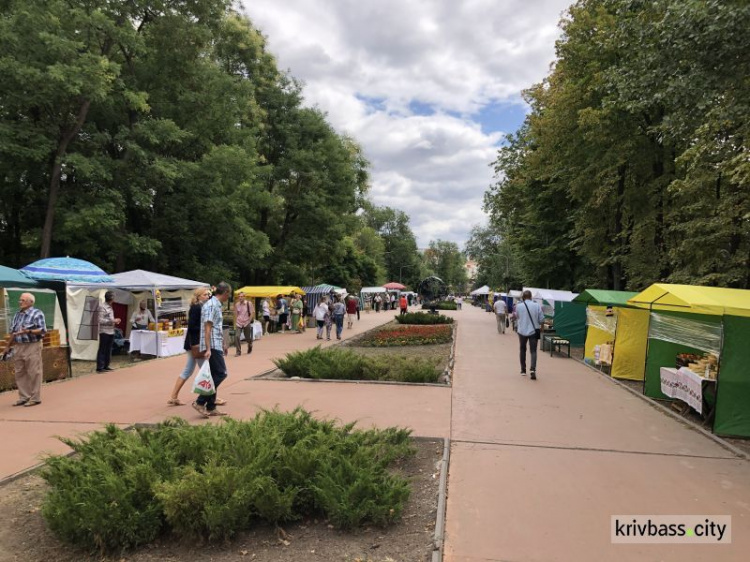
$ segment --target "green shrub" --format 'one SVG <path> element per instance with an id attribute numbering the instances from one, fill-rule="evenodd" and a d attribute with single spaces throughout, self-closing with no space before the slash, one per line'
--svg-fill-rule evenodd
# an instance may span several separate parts
<path id="1" fill-rule="evenodd" d="M 444 315 L 438 315 L 418 312 L 416 313 L 407 313 L 403 315 L 398 315 L 394 317 L 399 324 L 416 325 L 454 324 L 454 319 Z"/>
<path id="2" fill-rule="evenodd" d="M 263 411 L 250 421 L 227 420 L 219 425 L 188 426 L 183 420 L 170 420 L 153 429 L 126 433 L 112 425 L 80 442 L 65 440 L 77 453 L 74 457 L 49 457 L 41 474 L 51 486 L 41 511 L 51 530 L 63 540 L 90 551 L 116 552 L 148 543 L 167 531 L 195 542 L 225 540 L 259 520 L 276 523 L 309 515 L 329 518 L 333 524 L 345 528 L 367 521 L 382 525 L 397 520 L 409 495 L 408 482 L 387 472 L 392 461 L 414 454 L 407 429 L 358 431 L 353 424 L 338 426 L 333 422 L 316 420 L 299 408 L 293 412 Z"/>
<path id="3" fill-rule="evenodd" d="M 437 370 L 437 360 L 418 358 L 406 358 L 401 356 L 381 357 L 368 357 L 349 350 L 337 349 L 324 349 L 317 348 L 291 353 L 283 358 L 273 361 L 286 375 L 304 378 L 338 380 L 374 380 L 419 383 L 436 383 L 441 373 Z"/>
<path id="4" fill-rule="evenodd" d="M 457 303 L 450 301 L 441 301 L 436 303 L 430 304 L 423 304 L 422 307 L 423 310 L 429 310 L 433 308 L 437 310 L 457 310 Z"/>

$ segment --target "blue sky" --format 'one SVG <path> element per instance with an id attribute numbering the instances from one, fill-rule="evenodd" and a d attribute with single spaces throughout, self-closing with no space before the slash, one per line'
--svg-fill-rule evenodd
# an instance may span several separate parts
<path id="1" fill-rule="evenodd" d="M 493 181 L 491 165 L 506 134 L 516 131 L 523 121 L 526 109 L 520 92 L 545 78 L 555 57 L 554 45 L 560 34 L 558 23 L 570 0 L 463 0 L 411 0 L 407 2 L 391 0 L 244 0 L 245 11 L 267 38 L 269 50 L 276 56 L 279 66 L 304 82 L 305 103 L 325 111 L 333 127 L 358 141 L 372 165 L 370 195 L 373 202 L 405 211 L 421 248 L 438 239 L 456 242 L 462 249 L 472 227 L 487 222 L 481 207 L 484 193 Z"/>

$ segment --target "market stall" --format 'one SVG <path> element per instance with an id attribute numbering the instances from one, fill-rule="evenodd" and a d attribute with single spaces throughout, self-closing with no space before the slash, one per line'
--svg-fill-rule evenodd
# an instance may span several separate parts
<path id="1" fill-rule="evenodd" d="M 638 293 L 634 292 L 588 289 L 576 297 L 571 304 L 588 306 L 585 313 L 587 328 L 589 324 L 593 324 L 593 328 L 586 331 L 585 355 L 589 362 L 611 368 L 611 375 L 615 378 L 637 380 L 643 380 L 643 368 L 645 360 L 648 324 L 648 312 L 633 308 L 626 302 Z M 577 330 L 575 325 L 568 327 L 560 321 L 568 317 L 555 318 L 555 324 L 559 334 L 561 329 L 571 331 Z M 603 356 L 604 364 L 600 361 Z"/>
<path id="2" fill-rule="evenodd" d="M 129 352 L 137 352 L 158 357 L 167 357 L 184 353 L 184 344 L 186 328 L 179 328 L 168 330 L 131 330 L 129 338 L 130 345 Z"/>
<path id="3" fill-rule="evenodd" d="M 750 437 L 750 372 L 747 367 L 750 363 L 750 291 L 745 290 L 681 285 L 655 284 L 628 301 L 631 305 L 649 310 L 650 314 L 644 388 L 644 393 L 652 398 L 663 399 L 677 397 L 675 389 L 696 395 L 691 406 L 702 403 L 701 414 L 709 418 L 713 415 L 713 429 L 716 434 Z"/>
<path id="4" fill-rule="evenodd" d="M 524 287 L 524 291 L 529 290 L 532 295 L 532 299 L 540 304 L 546 318 L 550 319 L 554 318 L 556 302 L 571 302 L 578 294 L 570 291 L 546 289 L 529 287 Z"/>
<path id="5" fill-rule="evenodd" d="M 134 270 L 113 275 L 107 283 L 66 283 L 66 296 L 70 332 L 71 358 L 76 359 L 95 360 L 98 347 L 97 311 L 106 291 L 111 290 L 114 294 L 113 308 L 124 335 L 130 339 L 130 350 L 134 352 L 130 318 L 141 302 L 145 301 L 155 321 L 149 324 L 147 332 L 135 336 L 136 344 L 143 354 L 161 356 L 176 345 L 177 334 L 171 337 L 158 334 L 182 329 L 186 324 L 187 314 L 194 289 L 209 286 L 202 282 L 141 270 Z M 161 354 L 151 353 L 145 350 L 161 350 Z M 174 340 L 169 346 L 163 343 L 169 340 Z"/>
<path id="6" fill-rule="evenodd" d="M 0 333 L 2 337 L 0 344 L 0 354 L 5 352 L 6 335 L 9 331 L 13 316 L 18 310 L 18 302 L 21 294 L 27 292 L 33 294 L 35 298 L 34 306 L 44 312 L 47 331 L 43 339 L 42 359 L 43 365 L 43 380 L 47 382 L 70 377 L 67 342 L 67 332 L 61 307 L 55 291 L 41 287 L 39 283 L 16 270 L 0 265 Z M 0 391 L 15 389 L 15 374 L 13 361 L 2 361 L 0 365 Z"/>
<path id="7" fill-rule="evenodd" d="M 380 294 L 384 300 L 388 290 L 382 286 L 372 286 L 370 287 L 365 287 L 361 289 L 359 297 L 361 310 L 368 312 L 374 309 L 373 304 L 373 300 L 376 294 Z"/>

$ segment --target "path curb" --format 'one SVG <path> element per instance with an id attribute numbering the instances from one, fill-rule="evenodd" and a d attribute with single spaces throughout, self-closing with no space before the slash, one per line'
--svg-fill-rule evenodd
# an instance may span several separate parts
<path id="1" fill-rule="evenodd" d="M 448 470 L 450 458 L 450 438 L 444 438 L 444 448 L 443 457 L 440 462 L 441 466 L 440 478 L 438 496 L 438 502 L 432 556 L 432 562 L 442 562 L 443 558 L 443 550 L 445 535 L 446 501 L 447 503 L 447 486 Z"/>

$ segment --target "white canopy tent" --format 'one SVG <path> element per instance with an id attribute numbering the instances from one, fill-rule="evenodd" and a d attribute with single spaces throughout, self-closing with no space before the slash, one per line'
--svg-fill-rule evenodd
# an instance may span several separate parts
<path id="1" fill-rule="evenodd" d="M 470 292 L 471 297 L 472 296 L 481 296 L 490 294 L 491 291 L 489 286 L 485 285 L 481 287 Z"/>
<path id="2" fill-rule="evenodd" d="M 92 284 L 66 283 L 66 290 L 69 339 L 72 359 L 95 360 L 98 347 L 97 323 L 95 317 L 100 302 L 103 302 L 105 291 L 112 290 L 115 295 L 114 303 L 127 307 L 127 316 L 119 328 L 127 335 L 130 329 L 129 320 L 141 300 L 151 298 L 153 305 L 151 309 L 154 318 L 158 320 L 160 314 L 188 311 L 193 292 L 196 288 L 209 286 L 207 283 L 141 270 L 135 270 L 112 275 L 114 282 Z M 161 299 L 156 299 L 159 290 Z"/>
<path id="3" fill-rule="evenodd" d="M 550 317 L 554 317 L 555 301 L 566 302 L 572 301 L 578 294 L 570 291 L 556 290 L 528 287 L 524 287 L 524 290 L 529 290 L 532 294 L 532 299 L 540 303 L 541 304 L 545 316 Z"/>

